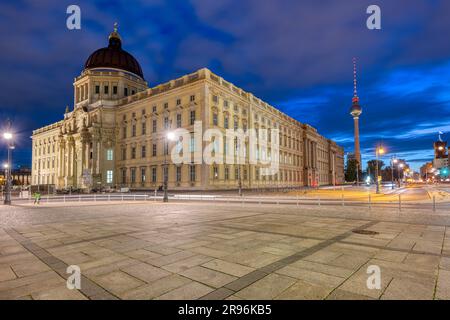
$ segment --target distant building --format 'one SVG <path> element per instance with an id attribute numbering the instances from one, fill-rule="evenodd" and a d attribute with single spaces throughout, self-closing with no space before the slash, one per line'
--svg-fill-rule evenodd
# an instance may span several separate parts
<path id="1" fill-rule="evenodd" d="M 30 185 L 32 180 L 31 177 L 31 169 L 29 168 L 24 167 L 24 168 L 13 169 L 11 173 L 12 183 L 13 185 L 17 185 L 26 186 Z M 5 175 L 5 171 L 2 171 L 0 175 L 0 185 L 4 185 L 6 180 Z"/>
<path id="2" fill-rule="evenodd" d="M 432 162 L 428 162 L 426 163 L 420 167 L 420 174 L 421 178 L 426 179 L 430 178 L 429 177 L 432 173 L 433 168 L 433 164 Z"/>
<path id="3" fill-rule="evenodd" d="M 438 141 L 433 142 L 434 152 L 433 167 L 436 169 L 441 170 L 439 169 L 445 168 L 449 166 L 449 161 L 450 151 L 448 154 L 447 151 L 447 142 L 442 140 L 441 136 L 441 132 L 439 135 Z"/>

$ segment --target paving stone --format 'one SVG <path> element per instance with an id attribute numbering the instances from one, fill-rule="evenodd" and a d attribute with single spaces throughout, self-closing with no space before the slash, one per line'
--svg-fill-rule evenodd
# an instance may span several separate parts
<path id="1" fill-rule="evenodd" d="M 373 300 L 374 298 L 362 295 L 347 291 L 339 289 L 336 289 L 330 293 L 326 298 L 328 300 Z"/>
<path id="2" fill-rule="evenodd" d="M 57 287 L 59 288 L 56 288 L 44 291 L 40 291 L 32 294 L 31 296 L 33 300 L 86 300 L 87 298 L 81 293 L 78 290 L 74 289 L 75 290 L 70 290 L 66 287 L 67 288 L 61 287 Z"/>
<path id="3" fill-rule="evenodd" d="M 429 300 L 433 299 L 434 289 L 434 282 L 425 283 L 416 279 L 408 279 L 394 278 L 386 289 L 380 299 L 386 300 L 390 299 L 397 300 Z"/>
<path id="4" fill-rule="evenodd" d="M 313 284 L 303 281 L 297 281 L 296 283 L 280 294 L 275 299 L 282 300 L 314 300 L 325 299 L 334 288 L 327 286 L 322 286 Z"/>
<path id="5" fill-rule="evenodd" d="M 192 282 L 188 284 L 173 290 L 157 298 L 157 300 L 187 300 L 198 299 L 204 296 L 213 291 L 212 288 L 197 282 Z"/>
<path id="6" fill-rule="evenodd" d="M 167 277 L 159 279 L 153 282 L 128 291 L 119 295 L 122 299 L 145 300 L 153 299 L 175 289 L 192 282 L 193 281 L 187 278 L 174 274 Z"/>
<path id="7" fill-rule="evenodd" d="M 344 278 L 309 270 L 303 269 L 289 265 L 275 272 L 278 274 L 283 275 L 306 281 L 313 284 L 322 285 L 326 285 L 330 286 L 335 287 L 339 285 L 346 280 Z"/>
<path id="8" fill-rule="evenodd" d="M 237 292 L 235 295 L 241 298 L 249 300 L 264 300 L 273 299 L 279 295 L 295 283 L 296 283 L 296 280 L 290 277 L 280 275 L 276 274 L 271 274 L 257 281 L 249 286 Z"/>
<path id="9" fill-rule="evenodd" d="M 437 285 L 435 297 L 437 299 L 446 300 L 450 300 L 450 271 L 441 269 L 439 272 L 438 280 Z"/>
<path id="10" fill-rule="evenodd" d="M 205 284 L 212 287 L 218 288 L 223 286 L 237 279 L 236 277 L 223 273 L 202 267 L 197 266 L 179 273 L 186 277 L 191 279 Z"/>
<path id="11" fill-rule="evenodd" d="M 160 267 L 164 266 L 165 265 L 171 264 L 176 262 L 193 256 L 197 254 L 187 251 L 181 251 L 171 254 L 155 258 L 147 259 L 144 261 L 155 266 Z"/>
<path id="12" fill-rule="evenodd" d="M 16 278 L 16 276 L 12 269 L 8 266 L 0 266 L 0 282 L 8 280 L 11 280 Z"/>
<path id="13" fill-rule="evenodd" d="M 132 276 L 148 283 L 150 283 L 161 278 L 163 278 L 171 274 L 171 273 L 160 268 L 144 263 L 138 263 L 140 264 L 135 264 L 121 268 L 122 271 Z"/>
<path id="14" fill-rule="evenodd" d="M 119 271 L 116 271 L 111 273 L 100 276 L 95 278 L 94 281 L 102 287 L 111 292 L 117 295 L 124 292 L 135 288 L 140 286 L 144 284 L 145 282 L 139 280 L 123 272 Z"/>
<path id="15" fill-rule="evenodd" d="M 201 266 L 211 269 L 225 273 L 233 276 L 240 277 L 241 277 L 255 270 L 256 269 L 252 268 L 238 264 L 229 262 L 224 260 L 216 259 L 203 264 Z"/>
<path id="16" fill-rule="evenodd" d="M 183 260 L 181 260 L 171 264 L 165 265 L 162 268 L 171 272 L 176 273 L 180 273 L 195 266 L 197 266 L 212 260 L 214 258 L 207 256 L 201 255 L 197 255 Z"/>

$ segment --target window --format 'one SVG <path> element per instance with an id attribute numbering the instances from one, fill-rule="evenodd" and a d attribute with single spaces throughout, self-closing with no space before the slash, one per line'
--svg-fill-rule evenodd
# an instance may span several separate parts
<path id="1" fill-rule="evenodd" d="M 146 114 L 146 110 L 144 109 L 142 109 L 141 114 L 144 115 Z"/>
<path id="2" fill-rule="evenodd" d="M 191 111 L 190 114 L 190 125 L 194 125 L 195 120 L 196 116 L 196 115 L 195 111 Z"/>
<path id="3" fill-rule="evenodd" d="M 226 115 L 224 118 L 224 128 L 227 129 L 229 128 L 229 119 Z"/>
<path id="4" fill-rule="evenodd" d="M 181 105 L 181 99 L 177 99 L 176 101 L 176 105 Z"/>
<path id="5" fill-rule="evenodd" d="M 179 154 L 182 152 L 183 147 L 182 140 L 177 140 L 176 145 L 176 153 Z"/>
<path id="6" fill-rule="evenodd" d="M 219 167 L 215 166 L 213 168 L 213 179 L 218 179 L 218 174 L 219 176 L 218 172 L 218 168 Z"/>
<path id="7" fill-rule="evenodd" d="M 135 137 L 136 135 L 136 126 L 134 123 L 132 126 L 132 137 Z"/>
<path id="8" fill-rule="evenodd" d="M 213 102 L 216 103 L 218 102 L 218 96 L 214 95 L 213 98 Z"/>
<path id="9" fill-rule="evenodd" d="M 234 122 L 234 130 L 237 130 L 238 128 L 238 120 L 235 119 Z"/>
<path id="10" fill-rule="evenodd" d="M 190 98 L 191 103 L 192 102 L 195 101 L 195 95 L 191 95 Z"/>
<path id="11" fill-rule="evenodd" d="M 152 146 L 152 155 L 154 158 L 157 154 L 157 146 L 158 145 L 154 144 Z"/>
<path id="12" fill-rule="evenodd" d="M 235 180 L 238 180 L 239 178 L 239 168 L 237 165 L 235 168 Z"/>
<path id="13" fill-rule="evenodd" d="M 177 114 L 177 128 L 181 128 L 182 124 L 182 116 L 181 114 Z"/>
<path id="14" fill-rule="evenodd" d="M 225 180 L 229 180 L 229 167 L 227 166 L 225 167 L 224 178 Z"/>
<path id="15" fill-rule="evenodd" d="M 112 161 L 113 159 L 113 149 L 107 149 L 107 152 L 106 157 L 108 161 Z"/>
<path id="16" fill-rule="evenodd" d="M 110 184 L 113 183 L 113 170 L 107 170 L 106 181 L 106 183 Z"/>
<path id="17" fill-rule="evenodd" d="M 190 138 L 189 145 L 189 152 L 195 152 L 195 137 L 191 136 Z"/>
<path id="18" fill-rule="evenodd" d="M 181 171 L 182 167 L 181 166 L 177 166 L 176 169 L 176 180 L 177 182 L 181 182 L 182 173 Z"/>
<path id="19" fill-rule="evenodd" d="M 126 148 L 123 148 L 122 151 L 122 160 L 126 160 Z"/>
<path id="20" fill-rule="evenodd" d="M 213 125 L 217 126 L 218 124 L 218 117 L 217 113 L 213 113 Z"/>
<path id="21" fill-rule="evenodd" d="M 153 106 L 152 108 L 152 112 L 156 113 L 157 111 L 157 106 Z"/>
<path id="22" fill-rule="evenodd" d="M 155 133 L 156 133 L 157 129 L 157 120 L 153 119 L 155 120 L 152 120 L 152 132 Z"/>
<path id="23" fill-rule="evenodd" d="M 164 155 L 168 155 L 169 151 L 169 145 L 167 141 L 164 143 Z"/>
<path id="24" fill-rule="evenodd" d="M 146 122 L 142 122 L 142 135 L 146 135 Z"/>
<path id="25" fill-rule="evenodd" d="M 196 178 L 196 169 L 195 165 L 190 165 L 190 180 L 191 182 L 195 182 Z"/>
<path id="26" fill-rule="evenodd" d="M 131 183 L 135 183 L 136 181 L 136 168 L 131 168 Z"/>
<path id="27" fill-rule="evenodd" d="M 124 88 L 124 96 L 128 96 L 128 88 Z"/>
<path id="28" fill-rule="evenodd" d="M 168 103 L 166 103 L 168 102 L 164 103 L 164 109 L 168 109 Z"/>
<path id="29" fill-rule="evenodd" d="M 169 119 L 168 117 L 164 117 L 164 129 L 169 129 Z"/>
<path id="30" fill-rule="evenodd" d="M 125 125 L 122 130 L 122 138 L 125 139 L 126 139 L 127 135 L 127 129 Z"/>
<path id="31" fill-rule="evenodd" d="M 101 86 L 97 85 L 95 87 L 95 94 L 99 94 L 100 92 L 100 87 Z"/>
<path id="32" fill-rule="evenodd" d="M 145 168 L 141 168 L 141 181 L 142 183 L 146 182 L 146 170 Z"/>
<path id="33" fill-rule="evenodd" d="M 113 86 L 113 94 L 116 95 L 117 95 L 118 89 L 118 87 L 117 86 Z"/>
<path id="34" fill-rule="evenodd" d="M 131 149 L 131 159 L 136 159 L 136 149 L 137 148 L 133 147 Z"/>
<path id="35" fill-rule="evenodd" d="M 157 169 L 158 168 L 154 167 L 152 169 L 152 181 L 154 184 L 157 180 Z"/>
<path id="36" fill-rule="evenodd" d="M 105 85 L 104 88 L 104 94 L 108 94 L 109 93 L 109 89 L 108 85 Z"/>
<path id="37" fill-rule="evenodd" d="M 141 158 L 146 158 L 146 147 L 144 144 L 141 148 Z"/>
<path id="38" fill-rule="evenodd" d="M 122 169 L 122 183 L 124 183 L 125 185 L 126 181 L 126 169 L 124 169 L 126 168 Z"/>
<path id="39" fill-rule="evenodd" d="M 229 102 L 226 100 L 224 100 L 224 107 L 228 107 L 229 106 Z"/>

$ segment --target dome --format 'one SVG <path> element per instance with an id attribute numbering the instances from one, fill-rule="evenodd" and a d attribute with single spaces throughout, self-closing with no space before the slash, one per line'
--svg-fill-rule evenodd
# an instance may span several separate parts
<path id="1" fill-rule="evenodd" d="M 110 34 L 109 39 L 109 43 L 108 47 L 102 48 L 97 50 L 90 55 L 86 61 L 84 67 L 85 70 L 97 68 L 111 68 L 118 69 L 133 73 L 143 79 L 144 79 L 143 73 L 140 65 L 134 57 L 129 53 L 122 49 L 121 38 L 117 31 L 117 24 L 115 24 L 114 31 Z"/>
<path id="2" fill-rule="evenodd" d="M 360 105 L 359 104 L 359 99 L 356 95 L 352 100 L 352 105 L 350 109 L 350 114 L 355 117 L 361 115 L 362 111 L 362 109 Z"/>

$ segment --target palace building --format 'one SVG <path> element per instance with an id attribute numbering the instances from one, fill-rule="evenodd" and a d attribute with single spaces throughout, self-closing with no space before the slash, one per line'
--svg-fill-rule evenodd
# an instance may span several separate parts
<path id="1" fill-rule="evenodd" d="M 109 46 L 96 51 L 88 57 L 81 75 L 74 79 L 74 108 L 67 107 L 62 120 L 33 131 L 32 140 L 32 185 L 53 184 L 58 189 L 70 188 L 95 189 L 110 187 L 129 187 L 135 189 L 155 189 L 163 184 L 165 173 L 168 178 L 168 186 L 171 190 L 195 189 L 199 190 L 222 189 L 237 189 L 240 182 L 243 189 L 312 186 L 340 184 L 344 182 L 344 168 L 343 149 L 333 141 L 320 135 L 315 128 L 295 120 L 251 94 L 241 89 L 205 68 L 154 87 L 148 86 L 138 61 L 122 48 L 122 41 L 116 27 L 109 37 Z M 269 176 L 261 175 L 258 165 L 245 162 L 241 165 L 225 164 L 188 163 L 178 164 L 172 163 L 167 151 L 176 143 L 166 140 L 166 132 L 181 127 L 193 133 L 194 123 L 202 121 L 203 131 L 212 128 L 221 130 L 232 129 L 277 129 L 279 133 L 279 173 Z M 207 142 L 200 142 L 203 149 Z"/>

